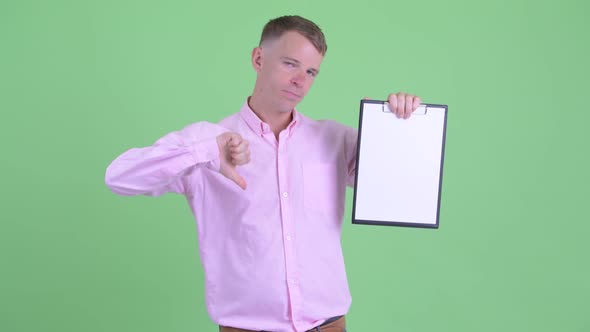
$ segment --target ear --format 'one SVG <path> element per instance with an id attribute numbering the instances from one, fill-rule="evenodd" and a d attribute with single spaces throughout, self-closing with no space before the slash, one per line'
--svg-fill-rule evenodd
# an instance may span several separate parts
<path id="1" fill-rule="evenodd" d="M 258 72 L 259 72 L 262 66 L 262 49 L 259 47 L 257 47 L 253 49 L 251 59 L 253 67 L 257 73 Z"/>

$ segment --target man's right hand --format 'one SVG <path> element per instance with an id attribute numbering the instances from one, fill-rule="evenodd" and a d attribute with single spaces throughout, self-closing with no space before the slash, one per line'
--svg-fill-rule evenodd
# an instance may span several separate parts
<path id="1" fill-rule="evenodd" d="M 217 136 L 217 141 L 219 149 L 220 165 L 220 173 L 237 184 L 243 189 L 246 190 L 246 181 L 237 173 L 236 166 L 247 164 L 250 160 L 250 155 L 249 142 L 241 137 L 239 134 L 232 132 L 227 132 Z"/>

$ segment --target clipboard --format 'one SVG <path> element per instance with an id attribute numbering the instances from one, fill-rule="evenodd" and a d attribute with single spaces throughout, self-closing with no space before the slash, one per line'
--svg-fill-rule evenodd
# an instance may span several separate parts
<path id="1" fill-rule="evenodd" d="M 356 175 L 353 200 L 352 223 L 359 224 L 429 228 L 439 229 L 439 220 L 448 105 L 421 104 L 409 119 L 399 119 L 390 111 L 386 101 L 368 100 L 361 100 L 360 108 L 356 166 Z"/>

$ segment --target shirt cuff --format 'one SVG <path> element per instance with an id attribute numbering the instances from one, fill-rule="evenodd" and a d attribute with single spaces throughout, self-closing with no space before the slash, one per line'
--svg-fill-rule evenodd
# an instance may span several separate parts
<path id="1" fill-rule="evenodd" d="M 203 141 L 194 143 L 192 146 L 192 154 L 196 165 L 197 164 L 207 163 L 207 167 L 212 169 L 218 172 L 220 167 L 219 154 L 219 149 L 216 137 Z"/>

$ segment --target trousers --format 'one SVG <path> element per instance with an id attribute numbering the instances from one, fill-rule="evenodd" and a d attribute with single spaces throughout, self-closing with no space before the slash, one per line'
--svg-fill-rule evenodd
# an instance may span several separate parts
<path id="1" fill-rule="evenodd" d="M 346 332 L 345 316 L 337 316 L 339 317 L 334 317 L 327 320 L 322 324 L 307 331 L 308 332 Z M 272 332 L 270 331 L 261 331 L 249 330 L 224 326 L 220 326 L 219 329 L 220 332 Z"/>

